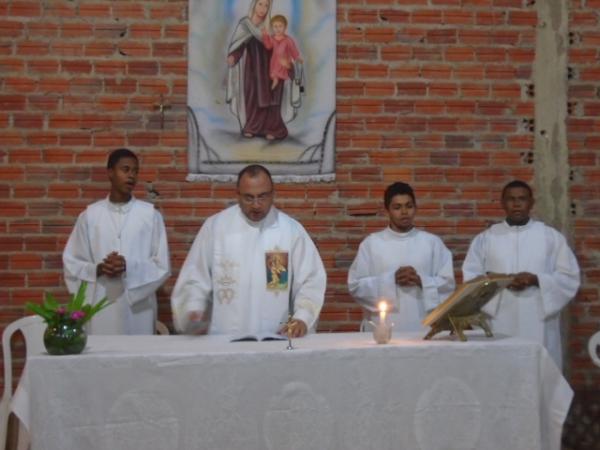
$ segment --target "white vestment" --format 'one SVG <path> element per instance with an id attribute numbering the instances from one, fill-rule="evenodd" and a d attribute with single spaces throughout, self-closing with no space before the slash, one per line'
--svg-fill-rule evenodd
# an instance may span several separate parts
<path id="1" fill-rule="evenodd" d="M 361 243 L 356 257 L 350 268 L 348 276 L 348 285 L 351 295 L 372 314 L 371 320 L 376 321 L 377 302 L 384 297 L 398 310 L 389 316 L 394 325 L 394 330 L 407 331 L 421 331 L 426 329 L 421 323 L 426 314 L 453 292 L 455 285 L 452 260 L 452 255 L 440 238 L 430 233 L 414 228 L 406 233 L 397 233 L 389 227 L 381 231 L 371 234 Z M 401 266 L 412 266 L 421 278 L 422 287 L 412 286 L 398 286 L 395 281 L 395 273 Z"/>
<path id="2" fill-rule="evenodd" d="M 88 332 L 94 334 L 154 334 L 157 307 L 155 292 L 170 275 L 170 265 L 165 226 L 161 215 L 152 204 L 132 198 L 128 203 L 122 204 L 111 203 L 108 199 L 101 200 L 90 205 L 80 215 L 66 245 L 63 255 L 64 275 L 67 286 L 71 293 L 76 292 L 82 280 L 88 282 L 86 300 L 94 304 L 105 296 L 115 303 L 95 315 L 88 324 Z M 111 278 L 104 276 L 96 277 L 96 267 L 106 256 L 115 250 L 126 259 L 126 270 L 121 277 Z"/>
<path id="3" fill-rule="evenodd" d="M 263 221 L 255 223 L 246 218 L 237 204 L 208 218 L 200 230 L 182 267 L 171 298 L 175 326 L 180 331 L 188 331 L 188 313 L 194 311 L 205 311 L 212 302 L 212 314 L 209 333 L 233 335 L 275 333 L 287 319 L 290 308 L 293 308 L 293 317 L 304 321 L 310 330 L 315 325 L 323 303 L 326 284 L 326 273 L 319 254 L 313 242 L 300 223 L 273 207 Z M 281 263 L 273 279 L 271 262 L 273 254 L 279 254 Z"/>
<path id="4" fill-rule="evenodd" d="M 546 346 L 558 366 L 562 367 L 562 358 L 560 328 L 560 310 L 576 295 L 580 282 L 580 273 L 577 261 L 562 234 L 541 222 L 530 219 L 525 226 L 509 226 L 505 221 L 494 225 L 485 231 L 476 236 L 471 244 L 462 267 L 464 280 L 468 281 L 487 272 L 514 274 L 521 272 L 529 272 L 538 276 L 539 287 L 531 286 L 522 291 L 512 291 L 505 289 L 492 299 L 483 309 L 492 317 L 491 324 L 493 332 L 532 339 Z"/>

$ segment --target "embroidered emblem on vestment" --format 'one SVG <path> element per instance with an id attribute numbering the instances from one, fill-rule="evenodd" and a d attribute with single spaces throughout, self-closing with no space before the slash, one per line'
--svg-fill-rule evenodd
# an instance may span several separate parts
<path id="1" fill-rule="evenodd" d="M 267 290 L 276 291 L 283 291 L 287 290 L 288 286 L 289 273 L 288 270 L 288 252 L 276 250 L 265 253 L 266 274 L 266 284 Z"/>

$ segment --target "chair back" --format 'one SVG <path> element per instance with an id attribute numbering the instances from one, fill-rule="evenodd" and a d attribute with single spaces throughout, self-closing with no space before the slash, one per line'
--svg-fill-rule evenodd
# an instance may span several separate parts
<path id="1" fill-rule="evenodd" d="M 596 366 L 600 367 L 600 358 L 598 355 L 598 347 L 600 344 L 600 330 L 591 337 L 588 343 L 588 351 L 593 362 Z"/>
<path id="2" fill-rule="evenodd" d="M 4 330 L 2 336 L 2 343 L 4 367 L 4 389 L 0 406 L 0 448 L 5 448 L 7 436 L 8 421 L 11 410 L 12 390 L 12 359 L 11 338 L 15 332 L 20 331 L 24 336 L 26 348 L 26 355 L 30 353 L 40 353 L 43 349 L 43 334 L 45 329 L 45 325 L 42 318 L 38 316 L 27 316 L 16 320 L 9 324 Z"/>

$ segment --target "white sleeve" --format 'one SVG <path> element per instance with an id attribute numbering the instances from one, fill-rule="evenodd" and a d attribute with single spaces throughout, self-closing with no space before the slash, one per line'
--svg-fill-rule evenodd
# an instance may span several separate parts
<path id="1" fill-rule="evenodd" d="M 552 270 L 548 273 L 536 274 L 538 278 L 544 314 L 544 318 L 547 318 L 558 313 L 576 294 L 580 284 L 580 270 L 576 259 L 573 253 L 569 247 L 563 235 L 549 227 L 546 227 L 546 234 L 547 248 L 552 249 L 548 257 L 552 266 Z"/>
<path id="2" fill-rule="evenodd" d="M 476 236 L 470 245 L 466 256 L 462 266 L 463 280 L 466 282 L 471 280 L 486 273 L 485 264 L 485 231 Z"/>
<path id="3" fill-rule="evenodd" d="M 87 225 L 86 212 L 84 211 L 79 216 L 66 244 L 63 254 L 63 269 L 65 281 L 68 289 L 70 293 L 76 293 L 81 282 L 84 281 L 91 283 L 96 283 L 96 267 L 97 265 L 93 259 Z"/>
<path id="4" fill-rule="evenodd" d="M 394 301 L 396 297 L 395 269 L 376 275 L 371 275 L 369 269 L 372 265 L 371 260 L 372 256 L 367 239 L 360 244 L 360 245 L 356 256 L 349 270 L 348 277 L 348 288 L 350 293 L 356 301 L 369 311 L 377 311 L 377 304 L 380 298 L 384 297 L 390 300 Z"/>
<path id="5" fill-rule="evenodd" d="M 124 280 L 126 291 L 126 297 L 130 305 L 132 305 L 152 295 L 164 282 L 170 275 L 170 265 L 168 245 L 166 231 L 163 219 L 160 213 L 155 210 L 153 217 L 153 223 L 151 239 L 151 258 L 131 257 L 126 260 L 126 270 Z"/>
<path id="6" fill-rule="evenodd" d="M 454 291 L 455 285 L 452 255 L 449 249 L 443 243 L 440 239 L 435 239 L 432 249 L 432 275 L 426 274 L 418 273 L 421 279 L 424 305 L 427 311 L 434 309 Z"/>
<path id="7" fill-rule="evenodd" d="M 171 296 L 171 306 L 175 328 L 180 332 L 184 332 L 188 325 L 187 317 L 191 311 L 204 312 L 212 295 L 212 243 L 213 239 L 212 226 L 213 221 L 207 220 L 198 233 L 180 271 L 179 275 Z"/>
<path id="8" fill-rule="evenodd" d="M 324 302 L 325 291 L 327 278 L 325 269 L 318 251 L 313 241 L 303 228 L 300 236 L 297 238 L 291 253 L 292 263 L 292 290 L 291 294 L 294 300 L 294 318 L 305 322 L 309 330 L 315 326 Z"/>

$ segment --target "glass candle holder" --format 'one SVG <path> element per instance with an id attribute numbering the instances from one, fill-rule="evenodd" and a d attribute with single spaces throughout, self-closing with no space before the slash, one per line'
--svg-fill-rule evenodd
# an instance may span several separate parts
<path id="1" fill-rule="evenodd" d="M 380 321 L 375 324 L 373 331 L 373 335 L 374 339 L 377 344 L 387 344 L 391 339 L 393 324 L 389 323 L 385 321 Z"/>

